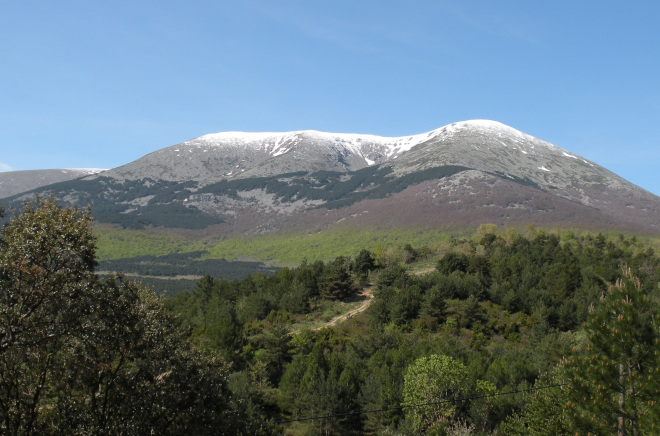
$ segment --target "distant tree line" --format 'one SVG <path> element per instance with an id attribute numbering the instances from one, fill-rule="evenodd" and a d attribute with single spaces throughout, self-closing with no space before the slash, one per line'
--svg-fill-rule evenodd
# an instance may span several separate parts
<path id="1" fill-rule="evenodd" d="M 322 200 L 324 209 L 335 209 L 349 206 L 362 200 L 383 198 L 402 191 L 408 187 L 429 180 L 444 178 L 471 169 L 466 167 L 449 165 L 427 169 L 408 174 L 395 176 L 391 167 L 373 165 L 356 171 L 348 172 L 326 171 L 307 172 L 301 171 L 272 176 L 231 179 L 224 180 L 200 187 L 196 181 L 178 182 L 146 178 L 135 180 L 119 180 L 103 176 L 90 180 L 71 180 L 50 185 L 46 188 L 57 198 L 68 198 L 70 202 L 90 205 L 92 216 L 99 222 L 115 224 L 132 229 L 141 229 L 147 226 L 200 229 L 224 222 L 220 216 L 203 212 L 196 207 L 184 203 L 192 195 L 226 196 L 239 199 L 238 193 L 258 189 L 274 195 L 278 201 L 289 202 L 300 200 Z M 539 188 L 533 181 L 499 173 L 493 175 L 524 185 Z M 23 198 L 25 193 L 8 200 L 15 206 L 19 206 L 17 198 Z M 40 188 L 31 193 L 45 191 Z"/>
<path id="2" fill-rule="evenodd" d="M 57 199 L 68 198 L 70 203 L 89 205 L 95 221 L 120 225 L 125 228 L 140 229 L 150 225 L 177 228 L 203 228 L 223 222 L 220 217 L 208 215 L 196 208 L 187 207 L 181 202 L 191 194 L 190 189 L 196 186 L 196 181 L 178 182 L 146 179 L 121 181 L 107 177 L 98 177 L 92 180 L 74 180 L 56 183 L 48 186 L 47 190 Z M 23 193 L 8 200 L 13 207 L 20 208 L 21 204 L 16 198 L 27 195 Z M 130 202 L 149 197 L 145 205 Z M 30 193 L 44 192 L 43 188 L 31 191 Z"/>
<path id="3" fill-rule="evenodd" d="M 288 202 L 305 199 L 310 200 L 324 200 L 323 208 L 330 209 L 345 207 L 365 199 L 383 198 L 391 194 L 400 192 L 409 186 L 430 180 L 446 177 L 470 169 L 462 166 L 445 166 L 428 169 L 397 177 L 393 177 L 391 168 L 376 165 L 351 172 L 320 171 L 311 173 L 291 173 L 277 176 L 230 180 L 225 180 L 202 188 L 199 192 L 210 193 L 217 195 L 225 195 L 237 197 L 237 192 L 258 189 L 262 189 L 271 194 L 281 201 Z"/>
<path id="4" fill-rule="evenodd" d="M 259 262 L 239 261 L 229 261 L 222 259 L 203 259 L 202 257 L 208 253 L 207 251 L 191 251 L 193 252 L 175 253 L 159 256 L 148 255 L 117 259 L 99 261 L 97 271 L 119 271 L 141 275 L 156 276 L 204 275 L 210 271 L 229 280 L 242 278 L 249 273 L 262 272 L 269 274 L 274 272 L 277 268 L 270 268 Z"/>
<path id="5" fill-rule="evenodd" d="M 141 229 L 147 226 L 199 229 L 224 222 L 221 217 L 206 213 L 193 206 L 188 206 L 183 203 L 191 194 L 238 197 L 238 192 L 262 189 L 276 197 L 279 201 L 288 202 L 304 199 L 324 201 L 324 208 L 340 208 L 368 198 L 383 198 L 390 194 L 399 192 L 411 185 L 425 181 L 449 176 L 468 169 L 460 166 L 446 166 L 429 169 L 399 177 L 392 177 L 392 169 L 388 167 L 372 166 L 349 173 L 321 171 L 311 173 L 295 172 L 274 176 L 224 180 L 197 189 L 197 183 L 193 181 L 179 182 L 149 179 L 129 180 L 118 180 L 106 177 L 98 177 L 92 180 L 72 180 L 49 185 L 48 190 L 57 198 L 71 198 L 78 204 L 88 204 L 96 221 L 120 225 L 125 228 Z"/>

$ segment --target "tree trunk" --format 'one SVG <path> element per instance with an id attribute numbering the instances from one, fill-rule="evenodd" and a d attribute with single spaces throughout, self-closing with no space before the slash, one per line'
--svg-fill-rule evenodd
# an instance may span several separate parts
<path id="1" fill-rule="evenodd" d="M 618 436 L 625 436 L 626 431 L 625 430 L 625 421 L 623 416 L 625 404 L 625 392 L 621 392 L 619 394 L 619 410 L 621 414 L 618 418 Z M 619 381 L 622 391 L 623 391 L 624 381 L 624 371 L 623 364 L 619 364 Z"/>

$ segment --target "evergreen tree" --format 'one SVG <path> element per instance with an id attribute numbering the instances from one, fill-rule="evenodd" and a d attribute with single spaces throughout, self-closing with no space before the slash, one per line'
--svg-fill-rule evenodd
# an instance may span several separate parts
<path id="1" fill-rule="evenodd" d="M 370 271 L 375 269 L 376 265 L 375 259 L 371 253 L 371 252 L 363 248 L 356 257 L 354 261 L 354 269 L 360 276 L 366 277 Z"/>
<path id="2" fill-rule="evenodd" d="M 323 277 L 323 288 L 322 295 L 325 299 L 334 300 L 339 299 L 339 300 L 348 298 L 356 294 L 359 290 L 358 286 L 354 283 L 352 278 L 349 273 L 348 263 L 345 258 L 340 256 L 333 261 L 327 264 L 324 270 Z"/>
<path id="3" fill-rule="evenodd" d="M 657 422 L 660 417 L 660 405 L 657 401 L 660 390 L 660 352 L 658 323 L 660 316 L 657 312 L 657 289 L 653 289 L 651 294 L 644 292 L 638 279 L 634 277 L 630 269 L 626 269 L 623 276 L 602 295 L 598 304 L 591 307 L 586 327 L 589 337 L 586 351 L 577 351 L 564 362 L 570 383 L 568 390 L 569 401 L 565 404 L 565 412 L 573 430 L 578 434 L 604 434 L 634 435 L 660 432 Z"/>

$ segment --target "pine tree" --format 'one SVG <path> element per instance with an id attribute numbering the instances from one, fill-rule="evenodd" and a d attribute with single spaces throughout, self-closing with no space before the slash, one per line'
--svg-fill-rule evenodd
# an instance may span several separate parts
<path id="1" fill-rule="evenodd" d="M 564 410 L 575 434 L 613 434 L 624 435 L 657 434 L 660 406 L 657 402 L 660 390 L 659 338 L 656 288 L 651 295 L 644 292 L 640 282 L 632 273 L 630 269 L 626 269 L 623 276 L 602 295 L 598 304 L 590 306 L 586 328 L 588 339 L 586 350 L 580 352 L 576 350 L 564 363 L 569 380 L 568 397 Z"/>

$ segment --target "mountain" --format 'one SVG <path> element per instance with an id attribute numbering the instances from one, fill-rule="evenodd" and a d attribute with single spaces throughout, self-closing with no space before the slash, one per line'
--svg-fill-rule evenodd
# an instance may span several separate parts
<path id="1" fill-rule="evenodd" d="M 55 183 L 75 179 L 104 171 L 103 169 L 44 169 L 42 170 L 34 170 L 18 171 L 0 172 L 0 199 L 13 196 L 22 193 Z"/>
<path id="2" fill-rule="evenodd" d="M 632 184 L 613 173 L 582 157 L 495 121 L 472 120 L 451 124 L 427 133 L 398 138 L 305 131 L 278 133 L 225 132 L 207 135 L 156 151 L 123 166 L 76 180 L 47 186 L 60 198 L 71 203 L 90 204 L 96 220 L 137 228 L 146 226 L 195 229 L 223 237 L 288 230 L 299 231 L 350 225 L 358 227 L 412 227 L 454 229 L 473 228 L 484 222 L 516 227 L 531 222 L 546 226 L 628 230 L 656 234 L 660 231 L 660 198 Z"/>
<path id="3" fill-rule="evenodd" d="M 416 145 L 428 139 L 434 133 L 398 138 L 387 138 L 370 135 L 337 134 L 314 131 L 298 131 L 281 133 L 260 133 L 226 132 L 207 135 L 153 152 L 131 163 L 109 171 L 105 176 L 123 180 L 150 178 L 155 180 L 184 181 L 192 180 L 204 184 L 226 179 L 272 176 L 293 172 L 335 171 L 344 172 L 354 171 L 376 164 L 380 164 L 393 160 Z"/>

